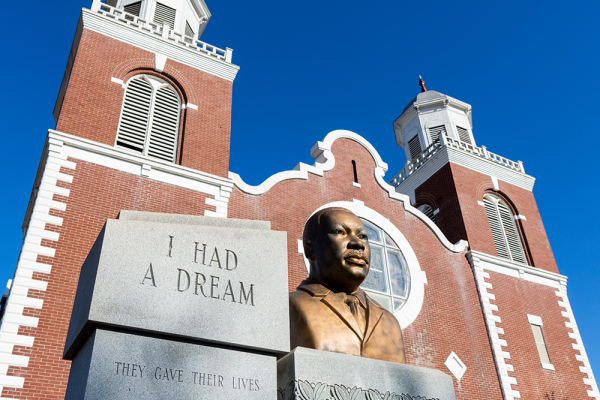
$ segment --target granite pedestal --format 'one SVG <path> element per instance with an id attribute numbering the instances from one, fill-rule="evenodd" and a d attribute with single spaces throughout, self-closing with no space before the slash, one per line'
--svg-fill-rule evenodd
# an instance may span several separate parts
<path id="1" fill-rule="evenodd" d="M 316 400 L 320 399 L 347 400 L 456 400 L 452 378 L 441 371 L 360 357 L 299 347 L 278 361 L 278 400 Z"/>
<path id="2" fill-rule="evenodd" d="M 289 353 L 289 330 L 287 244 L 286 232 L 271 231 L 269 222 L 122 211 L 118 219 L 107 221 L 82 267 L 63 358 L 73 360 L 67 399 L 188 399 L 214 400 L 221 399 L 274 399 L 276 389 L 276 358 Z M 218 386 L 192 384 L 201 372 L 216 377 Z M 130 376 L 134 369 L 139 376 Z"/>
<path id="3" fill-rule="evenodd" d="M 72 364 L 65 400 L 97 400 L 101 399 L 120 400 L 140 399 L 157 400 L 161 399 L 202 400 L 239 399 L 275 399 L 277 387 L 276 378 L 276 361 L 275 357 L 169 339 L 169 340 L 142 335 L 112 331 L 98 328 L 87 340 Z"/>

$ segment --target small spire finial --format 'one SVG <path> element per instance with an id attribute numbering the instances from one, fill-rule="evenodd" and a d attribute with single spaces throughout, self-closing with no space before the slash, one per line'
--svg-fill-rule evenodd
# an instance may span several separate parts
<path id="1" fill-rule="evenodd" d="M 427 90 L 425 86 L 425 82 L 422 78 L 420 74 L 419 76 L 419 85 L 421 88 L 421 93 L 426 92 Z"/>

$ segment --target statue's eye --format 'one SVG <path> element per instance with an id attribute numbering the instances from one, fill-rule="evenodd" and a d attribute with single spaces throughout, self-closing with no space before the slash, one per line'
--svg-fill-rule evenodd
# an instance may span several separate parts
<path id="1" fill-rule="evenodd" d="M 364 240 L 368 240 L 368 235 L 366 234 L 361 234 L 360 233 L 359 238 Z"/>
<path id="2" fill-rule="evenodd" d="M 340 235 L 344 234 L 344 231 L 340 229 L 335 229 L 331 232 L 336 235 Z"/>

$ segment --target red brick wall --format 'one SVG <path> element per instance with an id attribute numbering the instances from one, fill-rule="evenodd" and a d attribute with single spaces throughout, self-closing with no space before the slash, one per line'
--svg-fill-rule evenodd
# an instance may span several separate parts
<path id="1" fill-rule="evenodd" d="M 229 155 L 232 93 L 232 82 L 198 70 L 172 60 L 168 60 L 161 75 L 154 71 L 154 54 L 136 47 L 84 28 L 57 125 L 58 131 L 74 135 L 112 146 L 115 142 L 124 93 L 124 89 L 118 84 L 111 81 L 111 76 L 125 81 L 139 73 L 149 73 L 160 76 L 174 84 L 182 96 L 182 102 L 189 102 L 198 106 L 198 110 L 190 109 L 182 110 L 180 136 L 183 140 L 178 152 L 178 161 L 181 165 L 217 175 L 226 177 L 229 169 Z"/>
<path id="2" fill-rule="evenodd" d="M 415 199 L 417 207 L 425 204 L 429 205 L 433 210 L 439 209 L 439 213 L 435 215 L 435 223 L 446 236 L 451 243 L 457 243 L 460 239 L 467 240 L 467 234 L 463 219 L 461 216 L 461 210 L 451 169 L 450 164 L 446 164 L 430 178 L 415 190 Z"/>
<path id="3" fill-rule="evenodd" d="M 583 384 L 583 379 L 588 377 L 578 369 L 584 365 L 575 358 L 579 351 L 574 350 L 571 344 L 576 342 L 567 336 L 572 330 L 565 325 L 566 318 L 560 313 L 565 310 L 557 304 L 563 299 L 555 295 L 557 289 L 523 280 L 517 279 L 493 272 L 489 272 L 491 278 L 486 280 L 494 286 L 490 291 L 497 297 L 493 303 L 499 307 L 496 313 L 501 319 L 500 327 L 505 330 L 501 338 L 507 341 L 507 347 L 502 348 L 511 354 L 511 359 L 506 361 L 515 367 L 509 374 L 517 379 L 517 385 L 513 385 L 513 389 L 519 391 L 522 399 L 540 399 L 561 400 L 588 399 L 587 392 L 591 387 Z M 543 324 L 542 330 L 551 362 L 556 371 L 542 369 L 532 331 L 526 314 L 535 315 L 541 317 Z"/>
<path id="4" fill-rule="evenodd" d="M 449 374 L 443 363 L 452 351 L 456 352 L 469 368 L 459 384 L 453 378 L 458 399 L 500 399 L 501 394 L 491 350 L 472 272 L 464 255 L 450 252 L 440 242 L 433 232 L 419 219 L 405 212 L 401 202 L 390 199 L 388 194 L 374 180 L 375 163 L 370 154 L 360 145 L 350 139 L 339 139 L 331 147 L 337 161 L 334 169 L 325 173 L 323 178 L 309 173 L 309 180 L 288 180 L 277 184 L 265 194 L 260 196 L 249 195 L 235 189 L 230 200 L 229 217 L 272 221 L 272 229 L 288 231 L 289 290 L 294 290 L 307 273 L 301 256 L 297 251 L 297 241 L 301 236 L 305 221 L 319 207 L 330 202 L 360 200 L 368 207 L 387 217 L 406 237 L 418 257 L 421 267 L 427 274 L 428 283 L 425 287 L 425 298 L 423 307 L 417 319 L 403 331 L 408 364 L 439 369 Z M 352 187 L 353 177 L 352 160 L 356 161 L 360 188 Z"/>
<path id="5" fill-rule="evenodd" d="M 39 318 L 38 328 L 21 327 L 18 334 L 36 337 L 33 347 L 15 346 L 14 354 L 31 357 L 27 368 L 9 367 L 8 376 L 25 377 L 24 387 L 20 389 L 3 388 L 2 397 L 15 398 L 26 400 L 63 400 L 69 373 L 70 361 L 61 360 L 81 266 L 107 218 L 115 218 L 122 209 L 197 215 L 203 215 L 206 208 L 214 212 L 214 207 L 205 204 L 206 195 L 190 190 L 162 183 L 78 160 L 70 160 L 77 164 L 75 171 L 61 167 L 61 172 L 74 176 L 72 184 L 59 182 L 59 186 L 70 189 L 69 197 L 54 195 L 54 200 L 66 203 L 66 211 L 52 211 L 51 214 L 64 219 L 62 226 L 48 225 L 46 229 L 60 233 L 59 241 L 42 240 L 42 246 L 56 249 L 55 257 L 38 256 L 38 262 L 52 265 L 51 274 L 34 273 L 33 279 L 49 282 L 46 291 L 29 290 L 29 295 L 44 301 L 42 310 L 25 309 L 24 315 Z"/>
<path id="6" fill-rule="evenodd" d="M 483 200 L 483 195 L 487 192 L 494 192 L 491 177 L 453 163 L 449 163 L 436 172 L 432 177 L 415 190 L 415 198 L 418 204 L 429 204 L 432 208 L 439 207 L 440 211 L 435 217 L 436 223 L 452 243 L 456 243 L 460 239 L 468 240 L 470 249 L 493 255 L 498 256 L 485 210 L 478 202 Z M 532 192 L 499 180 L 499 191 L 495 193 L 506 199 L 513 208 L 515 215 L 521 214 L 525 216 L 527 220 L 516 220 L 522 234 L 524 245 L 530 257 L 533 266 L 553 272 L 559 272 Z"/>

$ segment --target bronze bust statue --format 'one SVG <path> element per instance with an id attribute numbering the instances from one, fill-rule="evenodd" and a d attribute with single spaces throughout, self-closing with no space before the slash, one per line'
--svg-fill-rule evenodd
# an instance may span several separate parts
<path id="1" fill-rule="evenodd" d="M 368 275 L 370 263 L 370 251 L 367 232 L 361 220 L 351 212 L 342 208 L 326 208 L 315 213 L 306 223 L 303 234 L 303 240 L 305 255 L 310 262 L 310 271 L 309 278 L 303 281 L 294 292 L 290 293 L 290 329 L 292 349 L 298 346 L 401 363 L 406 363 L 401 329 L 395 317 L 372 300 L 359 287 Z"/>

